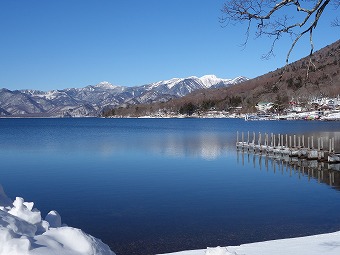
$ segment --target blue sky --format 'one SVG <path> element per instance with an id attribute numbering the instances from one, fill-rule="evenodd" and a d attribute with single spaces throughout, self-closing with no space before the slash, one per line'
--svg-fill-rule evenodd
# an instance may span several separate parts
<path id="1" fill-rule="evenodd" d="M 207 74 L 214 74 L 222 78 L 233 78 L 237 76 L 255 77 L 285 65 L 285 57 L 291 42 L 289 38 L 282 38 L 275 50 L 275 56 L 269 60 L 262 60 L 261 56 L 269 50 L 270 42 L 267 38 L 255 39 L 252 35 L 245 49 L 240 46 L 245 40 L 245 25 L 222 27 L 219 21 L 224 0 L 98 0 L 1 0 L 0 5 L 0 88 L 5 87 L 12 90 L 25 88 L 45 90 L 84 86 L 104 81 L 108 81 L 116 85 L 135 86 L 177 77 L 200 76 Z M 339 39 L 340 28 L 330 28 L 329 24 L 334 16 L 334 12 L 331 7 L 319 24 L 319 28 L 314 34 L 315 48 L 319 49 Z M 309 54 L 308 39 L 303 39 L 292 54 L 291 62 Z"/>

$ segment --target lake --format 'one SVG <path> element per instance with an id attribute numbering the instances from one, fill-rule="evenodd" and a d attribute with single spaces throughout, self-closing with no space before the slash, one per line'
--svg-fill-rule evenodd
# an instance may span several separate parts
<path id="1" fill-rule="evenodd" d="M 338 147 L 340 139 L 340 122 L 274 121 L 260 121 L 248 122 L 238 119 L 111 119 L 81 118 L 77 119 L 0 119 L 0 158 L 1 162 L 0 181 L 9 197 L 22 196 L 27 201 L 34 201 L 37 208 L 45 215 L 51 210 L 56 210 L 61 214 L 63 223 L 78 228 L 104 241 L 119 255 L 135 255 L 153 254 L 184 250 L 205 248 L 209 246 L 228 246 L 251 242 L 316 234 L 340 230 L 339 176 L 338 172 L 333 173 L 334 182 L 327 179 L 327 171 L 323 180 L 314 172 L 310 175 L 263 158 L 257 155 L 237 153 L 235 146 L 237 132 L 259 132 L 322 136 L 326 138 L 334 137 Z"/>

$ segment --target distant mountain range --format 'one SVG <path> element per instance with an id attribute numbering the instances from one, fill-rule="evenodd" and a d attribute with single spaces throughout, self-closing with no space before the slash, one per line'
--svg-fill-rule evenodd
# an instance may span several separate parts
<path id="1" fill-rule="evenodd" d="M 63 117 L 71 117 L 98 116 L 103 110 L 118 107 L 127 107 L 130 105 L 154 103 L 155 102 L 166 102 L 174 98 L 179 98 L 185 96 L 194 91 L 205 89 L 228 87 L 249 80 L 241 76 L 234 79 L 224 79 L 218 78 L 214 75 L 207 75 L 202 77 L 175 78 L 170 80 L 161 81 L 141 86 L 132 87 L 116 86 L 108 82 L 102 82 L 96 85 L 90 85 L 83 88 L 72 88 L 60 90 L 45 91 L 35 90 L 18 90 L 12 91 L 5 88 L 0 89 L 0 116 Z"/>

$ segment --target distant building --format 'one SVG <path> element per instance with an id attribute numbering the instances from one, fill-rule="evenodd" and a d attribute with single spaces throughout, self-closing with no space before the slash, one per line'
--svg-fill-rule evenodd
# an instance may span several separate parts
<path id="1" fill-rule="evenodd" d="M 310 104 L 315 106 L 315 108 L 323 108 L 327 107 L 331 109 L 334 109 L 340 106 L 340 100 L 339 96 L 335 98 L 322 97 L 320 98 L 315 98 L 310 101 Z"/>

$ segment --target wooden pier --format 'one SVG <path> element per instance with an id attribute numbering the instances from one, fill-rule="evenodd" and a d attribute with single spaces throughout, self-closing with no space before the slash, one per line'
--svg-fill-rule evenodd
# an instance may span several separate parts
<path id="1" fill-rule="evenodd" d="M 335 138 L 328 139 L 328 149 L 324 149 L 324 142 L 325 138 L 321 137 L 317 138 L 317 147 L 314 146 L 315 138 L 312 136 L 306 139 L 304 135 L 300 136 L 284 134 L 272 134 L 264 133 L 263 136 L 260 132 L 256 137 L 256 132 L 252 132 L 252 138 L 249 131 L 247 133 L 247 139 L 245 140 L 244 132 L 241 133 L 241 139 L 239 131 L 237 134 L 237 139 L 236 146 L 238 150 L 246 151 L 281 157 L 296 157 L 300 159 L 312 160 L 316 160 L 320 162 L 333 163 L 340 163 L 340 153 L 335 153 Z"/>

